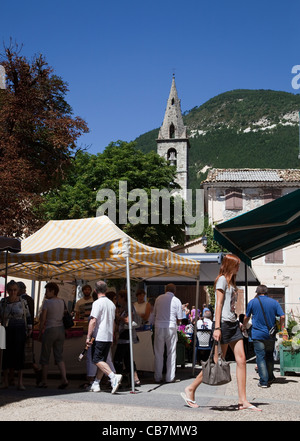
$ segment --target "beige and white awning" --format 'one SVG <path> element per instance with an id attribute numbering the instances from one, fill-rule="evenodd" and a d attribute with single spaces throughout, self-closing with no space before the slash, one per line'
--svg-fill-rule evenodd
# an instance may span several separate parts
<path id="1" fill-rule="evenodd" d="M 133 239 L 116 226 L 106 215 L 99 217 L 73 220 L 49 221 L 45 226 L 29 237 L 21 242 L 21 252 L 17 254 L 9 253 L 7 272 L 9 276 L 24 278 L 32 280 L 44 280 L 57 279 L 64 280 L 72 278 L 76 279 L 93 280 L 97 278 L 126 278 L 126 257 L 130 266 L 130 278 L 144 280 L 156 276 L 166 275 L 170 277 L 183 276 L 194 279 L 199 277 L 200 263 L 184 257 L 167 250 L 147 246 Z M 5 272 L 5 256 L 3 251 L 0 255 L 0 275 Z"/>

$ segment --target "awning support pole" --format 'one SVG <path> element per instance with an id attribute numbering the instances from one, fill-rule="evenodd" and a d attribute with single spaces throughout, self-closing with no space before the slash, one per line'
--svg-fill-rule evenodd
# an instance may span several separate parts
<path id="1" fill-rule="evenodd" d="M 131 378 L 131 393 L 135 393 L 134 371 L 133 348 L 132 325 L 132 312 L 131 293 L 130 276 L 129 253 L 129 241 L 126 239 L 124 242 L 126 253 L 125 251 L 126 263 L 126 268 L 127 290 L 127 296 L 128 312 L 128 316 L 129 324 L 128 322 L 129 330 L 129 335 L 130 355 Z"/>
<path id="2" fill-rule="evenodd" d="M 196 350 L 195 352 L 196 347 L 197 329 L 198 312 L 199 292 L 199 278 L 198 276 L 196 283 L 196 292 L 195 311 L 195 321 L 194 328 L 193 349 L 193 353 L 192 358 L 193 362 L 192 369 L 192 375 L 194 376 L 195 367 L 196 361 Z"/>
<path id="3" fill-rule="evenodd" d="M 244 263 L 245 273 L 245 310 L 246 310 L 248 302 L 248 287 L 247 270 L 247 265 L 248 264 Z"/>

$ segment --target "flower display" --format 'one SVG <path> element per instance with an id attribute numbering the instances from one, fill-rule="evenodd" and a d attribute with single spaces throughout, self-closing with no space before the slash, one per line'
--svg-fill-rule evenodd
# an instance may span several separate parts
<path id="1" fill-rule="evenodd" d="M 191 339 L 182 331 L 178 330 L 177 333 L 178 339 L 178 343 L 183 343 L 186 348 L 190 348 L 189 347 L 191 343 Z"/>

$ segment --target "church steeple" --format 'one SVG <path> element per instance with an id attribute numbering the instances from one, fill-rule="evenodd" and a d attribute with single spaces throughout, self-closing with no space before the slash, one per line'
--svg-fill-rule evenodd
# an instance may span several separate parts
<path id="1" fill-rule="evenodd" d="M 184 125 L 181 110 L 181 104 L 178 95 L 175 82 L 175 78 L 173 74 L 172 84 L 169 96 L 167 103 L 167 106 L 164 118 L 164 120 L 159 132 L 158 139 L 174 139 L 172 138 L 180 139 L 187 138 L 186 132 L 186 128 Z"/>
<path id="2" fill-rule="evenodd" d="M 181 195 L 185 200 L 186 196 L 186 190 L 188 187 L 188 159 L 189 141 L 187 137 L 187 131 L 183 121 L 181 110 L 181 106 L 176 87 L 174 74 L 173 76 L 171 88 L 164 117 L 163 123 L 159 131 L 157 142 L 157 153 L 169 161 L 170 165 L 175 165 L 177 170 L 176 180 L 181 187 Z"/>

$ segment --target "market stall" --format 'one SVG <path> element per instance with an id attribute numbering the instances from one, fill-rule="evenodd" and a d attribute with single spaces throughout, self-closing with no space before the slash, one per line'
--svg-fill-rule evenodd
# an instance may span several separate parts
<path id="1" fill-rule="evenodd" d="M 124 233 L 106 215 L 94 218 L 59 221 L 51 221 L 31 236 L 22 241 L 22 252 L 17 255 L 10 254 L 6 259 L 4 253 L 0 252 L 0 275 L 7 267 L 7 272 L 10 276 L 39 281 L 75 279 L 91 280 L 125 278 L 127 282 L 127 291 L 131 292 L 130 280 L 141 280 L 160 275 L 166 275 L 173 277 L 180 275 L 199 281 L 199 262 L 178 255 L 167 250 L 150 247 L 140 243 Z M 133 351 L 131 305 L 131 297 L 128 295 L 129 325 L 131 372 L 131 383 L 134 391 Z"/>

